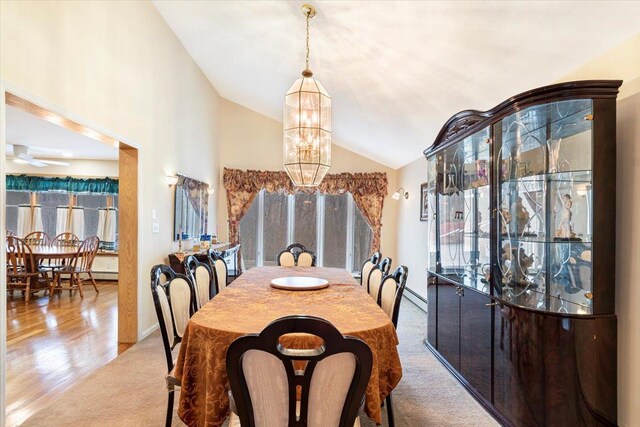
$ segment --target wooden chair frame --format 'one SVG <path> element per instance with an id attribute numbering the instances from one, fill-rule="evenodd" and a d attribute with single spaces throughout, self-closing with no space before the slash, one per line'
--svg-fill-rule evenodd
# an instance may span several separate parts
<path id="1" fill-rule="evenodd" d="M 33 231 L 25 236 L 23 239 L 30 246 L 49 246 L 50 242 L 49 236 L 43 231 Z"/>
<path id="2" fill-rule="evenodd" d="M 355 371 L 342 409 L 339 427 L 352 427 L 358 415 L 358 411 L 364 396 L 371 372 L 373 359 L 371 351 L 367 344 L 357 338 L 344 336 L 329 322 L 321 318 L 310 316 L 288 316 L 276 320 L 266 327 L 261 333 L 244 336 L 237 339 L 231 344 L 227 352 L 226 361 L 228 377 L 238 416 L 243 427 L 254 427 L 256 422 L 249 390 L 242 366 L 242 360 L 245 353 L 250 350 L 260 350 L 270 354 L 281 360 L 284 366 L 288 382 L 289 406 L 288 427 L 306 427 L 307 421 L 310 385 L 314 370 L 318 362 L 329 356 L 340 353 L 352 353 L 355 357 Z M 307 333 L 320 337 L 325 343 L 318 348 L 312 349 L 285 349 L 279 342 L 280 336 L 291 333 Z M 299 420 L 296 420 L 297 386 L 301 386 L 302 394 L 300 403 Z M 294 360 L 307 361 L 304 371 L 294 370 L 293 364 Z"/>
<path id="3" fill-rule="evenodd" d="M 389 274 L 392 263 L 392 259 L 389 257 L 387 257 L 383 259 L 382 260 L 379 264 L 381 267 L 385 276 Z"/>
<path id="4" fill-rule="evenodd" d="M 55 280 L 51 283 L 50 290 L 50 298 L 52 298 L 54 293 L 54 285 L 56 290 L 72 290 L 77 289 L 79 292 L 82 299 L 83 297 L 83 284 L 84 280 L 80 274 L 86 274 L 91 282 L 96 292 L 100 293 L 93 275 L 92 266 L 98 251 L 100 241 L 97 236 L 90 236 L 82 242 L 82 243 L 68 266 L 63 265 L 58 267 L 55 271 Z M 69 288 L 64 288 L 60 286 L 62 274 L 69 275 Z"/>
<path id="5" fill-rule="evenodd" d="M 392 285 L 396 287 L 395 294 L 395 298 L 391 318 L 394 328 L 397 328 L 400 306 L 408 275 L 408 268 L 405 266 L 399 266 L 390 274 L 384 276 L 378 293 L 378 305 L 382 307 L 382 296 L 384 287 Z M 390 427 L 394 427 L 395 425 L 392 400 L 392 393 L 390 393 L 385 400 L 386 402 L 388 419 Z M 390 278 L 394 280 L 386 280 Z"/>
<path id="6" fill-rule="evenodd" d="M 36 292 L 43 289 L 50 289 L 50 281 L 47 272 L 39 268 L 35 261 L 31 248 L 25 241 L 14 236 L 7 236 L 6 241 L 6 255 L 7 253 L 6 268 L 7 290 L 13 291 L 13 289 L 22 288 L 25 296 L 25 304 L 29 303 L 32 292 Z M 36 286 L 43 282 L 46 287 Z M 43 280 L 38 279 L 41 275 Z"/>
<path id="7" fill-rule="evenodd" d="M 195 291 L 194 286 L 190 279 L 186 276 L 175 272 L 168 266 L 162 264 L 152 267 L 150 274 L 150 283 L 152 295 L 161 333 L 167 365 L 167 375 L 166 379 L 168 394 L 168 398 L 165 423 L 166 427 L 170 427 L 173 416 L 173 410 L 175 395 L 175 387 L 179 387 L 180 385 L 172 374 L 174 367 L 174 363 L 172 355 L 172 351 L 175 347 L 183 339 L 178 335 L 175 322 L 173 308 L 171 304 L 170 288 L 171 284 L 175 279 L 180 278 L 185 280 L 189 284 L 191 292 L 191 299 L 189 305 L 189 313 L 191 317 L 195 313 L 193 303 L 195 296 Z M 164 322 L 164 316 L 160 300 L 158 294 L 160 287 L 160 291 L 165 293 L 169 306 L 173 328 L 173 336 L 169 338 L 169 334 Z M 161 278 L 166 280 L 161 284 Z"/>

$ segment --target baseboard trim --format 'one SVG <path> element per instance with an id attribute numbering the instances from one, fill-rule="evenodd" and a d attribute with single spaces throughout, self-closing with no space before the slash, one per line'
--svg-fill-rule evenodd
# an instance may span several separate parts
<path id="1" fill-rule="evenodd" d="M 144 339 L 153 333 L 155 330 L 159 328 L 159 323 L 156 322 L 156 323 L 142 332 L 140 337 L 139 340 L 140 341 Z"/>
<path id="2" fill-rule="evenodd" d="M 404 296 L 417 306 L 419 308 L 426 313 L 427 313 L 428 309 L 428 303 L 426 299 L 425 299 L 414 291 L 409 288 L 405 287 L 405 291 Z"/>
<path id="3" fill-rule="evenodd" d="M 495 408 L 492 403 L 488 400 L 473 387 L 442 355 L 425 339 L 423 342 L 424 345 L 436 358 L 458 381 L 477 402 L 502 426 L 507 427 L 513 427 L 514 425 Z"/>

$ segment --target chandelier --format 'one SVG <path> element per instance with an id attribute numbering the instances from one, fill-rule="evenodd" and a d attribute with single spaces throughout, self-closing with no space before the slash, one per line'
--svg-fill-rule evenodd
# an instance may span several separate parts
<path id="1" fill-rule="evenodd" d="M 330 168 L 331 164 L 331 99 L 321 83 L 313 77 L 313 73 L 309 68 L 309 20 L 315 16 L 316 11 L 312 6 L 303 5 L 302 10 L 306 18 L 306 67 L 302 73 L 302 77 L 295 81 L 285 95 L 284 116 L 283 120 L 284 130 L 283 156 L 284 168 L 295 186 L 312 187 L 319 185 Z"/>

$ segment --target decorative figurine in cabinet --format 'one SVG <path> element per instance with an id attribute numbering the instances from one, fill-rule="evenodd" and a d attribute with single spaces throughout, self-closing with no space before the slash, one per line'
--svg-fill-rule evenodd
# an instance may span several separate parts
<path id="1" fill-rule="evenodd" d="M 444 126 L 433 145 L 425 151 L 429 191 L 428 294 L 429 308 L 427 346 L 499 421 L 507 425 L 616 425 L 615 216 L 616 98 L 621 81 L 577 81 L 540 88 L 517 95 L 486 112 L 470 110 L 456 114 Z"/>

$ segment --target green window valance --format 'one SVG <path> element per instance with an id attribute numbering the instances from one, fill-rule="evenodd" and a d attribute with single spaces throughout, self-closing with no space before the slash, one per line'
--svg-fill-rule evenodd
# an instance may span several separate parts
<path id="1" fill-rule="evenodd" d="M 109 194 L 118 194 L 118 180 L 111 178 L 89 178 L 85 179 L 70 177 L 47 177 L 24 175 L 6 175 L 6 187 L 7 191 L 20 191 L 39 192 L 56 191 L 78 193 Z"/>

